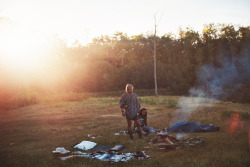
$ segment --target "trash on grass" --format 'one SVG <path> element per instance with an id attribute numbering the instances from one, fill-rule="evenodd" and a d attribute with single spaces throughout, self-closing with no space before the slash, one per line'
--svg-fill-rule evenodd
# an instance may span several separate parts
<path id="1" fill-rule="evenodd" d="M 91 150 L 96 151 L 108 151 L 113 147 L 102 145 L 96 145 L 96 146 L 91 149 Z"/>
<path id="2" fill-rule="evenodd" d="M 60 160 L 65 160 L 76 157 L 83 157 L 88 158 L 95 159 L 103 161 L 108 161 L 112 163 L 119 162 L 124 162 L 128 161 L 132 159 L 140 159 L 138 160 L 146 159 L 150 159 L 150 155 L 149 157 L 144 151 L 131 153 L 122 153 L 114 151 L 102 152 L 86 153 L 80 152 L 82 151 L 78 151 L 76 152 L 72 152 L 71 154 L 63 156 L 58 156 L 56 157 L 62 159 Z"/>
<path id="3" fill-rule="evenodd" d="M 124 145 L 123 144 L 119 144 L 114 147 L 109 150 L 111 151 L 119 151 L 123 149 L 124 147 Z"/>
<path id="4" fill-rule="evenodd" d="M 70 152 L 71 151 L 67 150 L 63 147 L 57 147 L 55 151 L 52 151 L 53 153 L 66 154 Z"/>
<path id="5" fill-rule="evenodd" d="M 128 134 L 128 131 L 118 131 L 120 132 L 113 134 L 115 135 L 119 135 L 123 134 L 124 135 Z"/>
<path id="6" fill-rule="evenodd" d="M 80 143 L 75 145 L 74 148 L 77 148 L 83 150 L 87 150 L 92 149 L 95 145 L 96 147 L 96 143 L 95 142 L 87 141 L 83 141 Z"/>
<path id="7" fill-rule="evenodd" d="M 92 139 L 96 139 L 96 138 L 101 136 L 98 135 L 88 134 L 88 137 Z"/>

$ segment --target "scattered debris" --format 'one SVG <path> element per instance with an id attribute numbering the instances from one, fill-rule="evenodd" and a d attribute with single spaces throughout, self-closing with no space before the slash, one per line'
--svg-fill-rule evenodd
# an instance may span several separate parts
<path id="1" fill-rule="evenodd" d="M 132 159 L 141 159 L 139 160 L 145 159 L 149 159 L 150 157 L 144 151 L 132 153 L 122 153 L 114 151 L 103 152 L 85 153 L 80 151 L 76 151 L 66 155 L 56 155 L 56 158 L 60 158 L 61 160 L 65 160 L 76 157 L 83 157 L 88 158 L 95 159 L 103 161 L 108 161 L 112 163 L 119 162 L 125 162 Z"/>
<path id="2" fill-rule="evenodd" d="M 199 136 L 193 138 L 187 139 L 183 139 L 183 136 L 187 136 L 183 132 L 190 132 L 188 133 L 197 132 L 207 132 L 218 131 L 221 127 L 216 127 L 212 124 L 206 125 L 208 124 L 199 124 L 192 122 L 178 122 L 169 128 L 166 128 L 160 131 L 159 129 L 155 130 L 156 138 L 149 140 L 149 143 L 156 145 L 158 150 L 163 151 L 175 150 L 186 147 L 190 147 L 204 143 L 203 137 Z M 56 158 L 60 158 L 61 160 L 65 160 L 71 158 L 78 157 L 82 157 L 101 160 L 102 161 L 108 161 L 113 163 L 118 162 L 125 162 L 132 159 L 149 159 L 150 157 L 143 151 L 131 153 L 125 153 L 117 152 L 124 148 L 125 145 L 119 144 L 114 147 L 107 146 L 101 145 L 97 145 L 96 143 L 89 141 L 82 141 L 81 143 L 74 145 L 74 148 L 85 150 L 93 150 L 97 152 L 91 153 L 86 153 L 79 151 L 75 151 L 71 153 L 63 147 L 59 147 L 53 152 Z M 129 131 L 120 131 L 119 133 L 115 133 L 115 135 L 127 134 Z M 170 135 L 173 132 L 181 132 L 177 134 L 176 138 Z M 88 137 L 94 139 L 99 136 L 88 134 Z M 149 149 L 149 146 L 145 146 L 144 149 Z"/>
<path id="3" fill-rule="evenodd" d="M 117 152 L 124 148 L 124 146 L 123 144 L 119 144 L 113 147 L 105 146 L 101 145 L 97 145 L 96 143 L 88 141 L 83 141 L 80 143 L 75 145 L 74 148 L 82 149 L 83 150 L 87 150 L 92 149 L 90 150 L 95 150 L 98 152 L 88 153 L 87 153 L 79 151 L 75 151 L 71 153 L 70 152 L 69 150 L 65 150 L 65 148 L 63 147 L 57 147 L 55 151 L 51 151 L 54 153 L 55 157 L 60 159 L 62 160 L 66 160 L 70 158 L 79 157 L 84 157 L 93 159 L 97 159 L 103 161 L 108 161 L 113 163 L 123 161 L 127 161 L 131 159 L 149 159 L 150 157 L 144 151 L 132 153 L 125 153 Z M 98 151 L 100 150 L 107 150 L 105 151 Z"/>
<path id="4" fill-rule="evenodd" d="M 109 150 L 111 151 L 119 151 L 123 149 L 124 147 L 124 145 L 120 144 L 119 144 L 114 147 Z"/>
<path id="5" fill-rule="evenodd" d="M 136 159 L 150 159 L 150 155 L 149 157 L 145 152 L 146 151 L 143 151 L 139 152 L 133 153 Z"/>
<path id="6" fill-rule="evenodd" d="M 158 135 L 164 135 L 168 134 L 167 128 L 165 128 L 162 130 L 155 133 Z"/>
<path id="7" fill-rule="evenodd" d="M 71 151 L 67 150 L 63 147 L 57 147 L 55 151 L 51 151 L 54 153 L 62 154 L 66 154 L 70 152 Z"/>
<path id="8" fill-rule="evenodd" d="M 92 149 L 95 145 L 96 147 L 96 143 L 94 142 L 87 141 L 83 141 L 80 143 L 75 145 L 74 148 L 77 148 L 83 150 L 87 150 Z"/>
<path id="9" fill-rule="evenodd" d="M 123 149 L 124 147 L 124 145 L 120 144 L 119 144 L 114 147 L 107 146 L 103 145 L 97 145 L 90 150 L 99 151 L 119 151 Z"/>
<path id="10" fill-rule="evenodd" d="M 204 141 L 203 137 L 199 136 L 196 137 L 192 138 L 191 138 L 187 140 L 186 139 L 185 146 L 185 147 L 194 146 L 198 144 L 200 144 L 204 143 Z"/>
<path id="11" fill-rule="evenodd" d="M 102 145 L 96 145 L 96 146 L 91 149 L 91 150 L 96 151 L 108 151 L 113 147 Z"/>
<path id="12" fill-rule="evenodd" d="M 120 132 L 113 134 L 115 135 L 119 135 L 123 134 L 124 135 L 128 134 L 128 131 L 118 131 Z"/>
<path id="13" fill-rule="evenodd" d="M 101 136 L 98 135 L 88 134 L 88 137 L 92 139 L 96 139 L 96 138 Z"/>

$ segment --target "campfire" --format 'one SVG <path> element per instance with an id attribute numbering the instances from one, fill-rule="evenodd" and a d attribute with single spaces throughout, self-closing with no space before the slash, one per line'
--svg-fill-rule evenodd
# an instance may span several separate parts
<path id="1" fill-rule="evenodd" d="M 167 151 L 174 150 L 186 147 L 189 147 L 197 145 L 204 143 L 204 141 L 203 137 L 199 136 L 193 138 L 187 139 L 176 139 L 175 137 L 165 134 L 158 134 L 156 138 L 154 139 L 149 140 L 149 143 L 156 145 L 158 150 L 163 151 Z"/>

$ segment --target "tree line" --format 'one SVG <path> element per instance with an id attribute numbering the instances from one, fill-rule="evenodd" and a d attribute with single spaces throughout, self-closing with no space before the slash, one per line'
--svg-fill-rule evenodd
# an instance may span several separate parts
<path id="1" fill-rule="evenodd" d="M 54 75 L 50 81 L 44 80 L 46 87 L 42 88 L 38 83 L 28 85 L 37 90 L 41 89 L 45 90 L 78 92 L 90 92 L 113 91 L 124 89 L 125 85 L 129 83 L 133 84 L 137 89 L 154 89 L 154 66 L 153 62 L 154 40 L 154 35 L 146 35 L 142 34 L 130 36 L 122 32 L 117 32 L 110 36 L 107 35 L 94 38 L 91 43 L 83 47 L 77 40 L 72 47 L 68 47 L 64 41 L 60 40 L 55 42 L 56 48 L 53 53 L 56 58 L 53 63 L 54 63 L 55 72 L 50 75 Z M 177 37 L 170 33 L 160 36 L 156 36 L 157 68 L 157 83 L 159 89 L 165 89 L 174 94 L 187 94 L 189 89 L 193 87 L 198 83 L 197 72 L 200 68 L 206 64 L 211 64 L 216 67 L 222 66 L 222 57 L 232 61 L 241 57 L 250 57 L 250 26 L 245 27 L 228 24 L 209 24 L 204 26 L 202 33 L 193 30 L 192 28 L 180 29 Z M 241 64 L 238 69 L 242 69 Z"/>
<path id="2" fill-rule="evenodd" d="M 153 70 L 153 44 L 154 36 L 141 34 L 129 37 L 126 33 L 118 32 L 110 36 L 101 36 L 93 39 L 93 42 L 88 44 L 87 46 L 83 46 L 76 41 L 73 47 L 62 47 L 60 51 L 59 58 L 67 63 L 64 69 L 67 73 L 60 86 L 71 91 L 110 91 L 123 89 L 126 83 L 130 83 L 139 89 L 154 89 Z M 162 36 L 157 36 L 157 77 L 158 87 L 166 89 L 179 94 L 187 93 L 188 90 L 196 84 L 197 78 L 196 73 L 199 68 L 208 63 L 218 67 L 222 65 L 220 59 L 223 57 L 232 61 L 236 58 L 241 57 L 250 57 L 249 43 L 250 45 L 250 27 L 236 27 L 232 25 L 218 24 L 220 25 L 210 24 L 205 26 L 201 34 L 189 28 L 179 30 L 179 36 L 175 37 L 171 34 L 166 34 Z"/>

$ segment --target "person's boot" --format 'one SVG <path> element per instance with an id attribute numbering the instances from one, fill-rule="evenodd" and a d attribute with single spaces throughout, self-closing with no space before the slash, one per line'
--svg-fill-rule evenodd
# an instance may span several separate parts
<path id="1" fill-rule="evenodd" d="M 133 137 L 133 133 L 132 132 L 128 132 L 130 137 L 131 142 L 133 142 L 134 138 Z"/>

